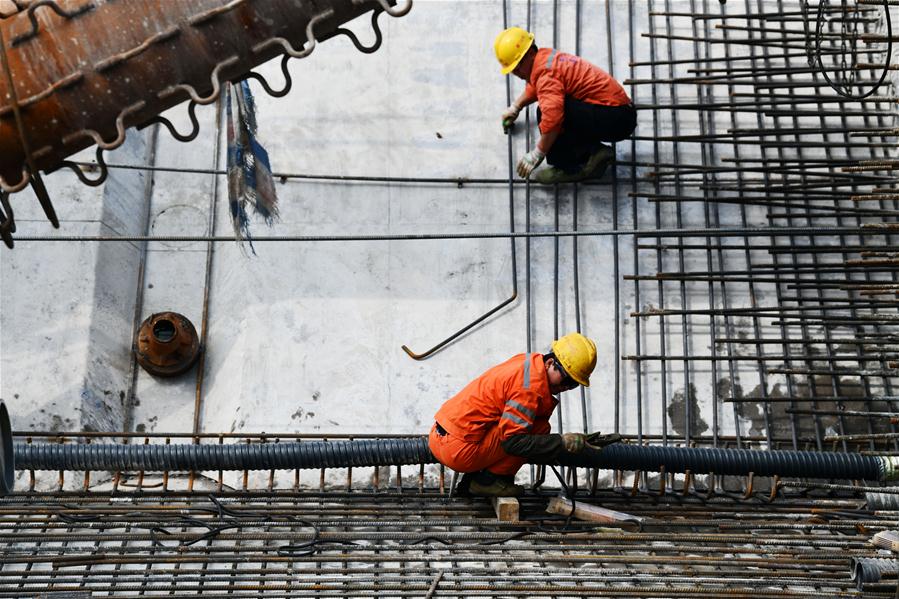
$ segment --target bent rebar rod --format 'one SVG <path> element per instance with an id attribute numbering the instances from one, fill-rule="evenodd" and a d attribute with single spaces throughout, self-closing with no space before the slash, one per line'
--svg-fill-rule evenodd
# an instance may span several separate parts
<path id="1" fill-rule="evenodd" d="M 404 352 L 415 360 L 424 360 L 440 350 L 450 343 L 516 300 L 518 296 L 517 267 L 517 256 L 516 241 L 514 237 L 510 239 L 511 247 L 512 292 L 511 296 L 468 324 L 423 353 L 415 353 L 406 345 L 401 346 Z M 508 181 L 510 230 L 515 232 L 513 159 L 512 148 L 512 135 L 507 134 L 507 155 L 509 176 Z M 511 88 L 508 76 L 506 82 L 506 95 L 507 105 L 511 103 Z"/>

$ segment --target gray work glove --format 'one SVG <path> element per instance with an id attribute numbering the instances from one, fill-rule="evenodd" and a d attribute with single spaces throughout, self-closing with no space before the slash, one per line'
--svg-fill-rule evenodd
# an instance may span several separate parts
<path id="1" fill-rule="evenodd" d="M 502 124 L 504 133 L 508 133 L 516 119 L 517 119 L 522 108 L 513 102 L 502 115 Z"/>
<path id="2" fill-rule="evenodd" d="M 545 153 L 536 148 L 522 156 L 517 165 L 517 171 L 520 177 L 524 178 L 528 178 L 533 170 L 542 163 L 545 157 Z"/>
<path id="3" fill-rule="evenodd" d="M 616 433 L 607 434 L 603 434 L 600 432 L 595 432 L 586 436 L 585 440 L 587 444 L 596 448 L 601 448 L 614 443 L 620 442 L 622 438 L 620 434 Z"/>
<path id="4" fill-rule="evenodd" d="M 564 449 L 569 453 L 574 454 L 578 454 L 585 448 L 586 436 L 580 433 L 572 433 L 570 432 L 561 434 Z"/>

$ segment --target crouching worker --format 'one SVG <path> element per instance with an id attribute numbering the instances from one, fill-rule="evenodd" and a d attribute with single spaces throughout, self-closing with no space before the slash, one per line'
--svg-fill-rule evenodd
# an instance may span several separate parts
<path id="1" fill-rule="evenodd" d="M 503 74 L 513 73 L 527 83 L 524 91 L 502 115 L 504 129 L 508 130 L 524 107 L 536 101 L 538 105 L 537 118 L 541 135 L 535 148 L 519 160 L 517 167 L 518 174 L 526 179 L 544 159 L 553 167 L 537 171 L 532 178 L 543 184 L 571 182 L 601 177 L 614 157 L 613 148 L 601 142 L 616 142 L 629 138 L 636 126 L 636 111 L 624 88 L 608 73 L 580 57 L 548 48 L 538 48 L 534 42 L 534 35 L 518 27 L 512 27 L 499 34 L 493 46 Z"/>
<path id="2" fill-rule="evenodd" d="M 429 437 L 429 446 L 434 456 L 444 465 L 458 472 L 466 473 L 458 485 L 459 493 L 485 496 L 518 496 L 524 488 L 514 483 L 515 474 L 525 462 L 551 463 L 560 452 L 578 453 L 584 448 L 586 436 L 578 433 L 550 434 L 550 418 L 559 401 L 553 396 L 581 385 L 589 387 L 589 378 L 596 364 L 596 348 L 593 341 L 577 332 L 563 336 L 552 343 L 550 354 L 520 354 L 488 370 L 443 405 L 437 413 Z"/>

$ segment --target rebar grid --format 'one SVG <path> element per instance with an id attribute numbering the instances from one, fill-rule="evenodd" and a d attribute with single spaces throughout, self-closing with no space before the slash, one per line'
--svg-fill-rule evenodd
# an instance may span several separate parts
<path id="1" fill-rule="evenodd" d="M 447 499 L 443 495 L 408 488 L 385 493 L 177 491 L 166 493 L 143 487 L 133 492 L 20 493 L 0 500 L 0 532 L 5 548 L 0 578 L 0 597 L 24 597 L 46 592 L 89 592 L 90 596 L 157 597 L 186 594 L 207 597 L 279 597 L 356 596 L 422 596 L 442 572 L 432 596 L 610 596 L 745 597 L 860 596 L 850 576 L 849 559 L 877 556 L 868 539 L 870 534 L 896 526 L 895 514 L 868 512 L 859 493 L 801 493 L 782 491 L 772 504 L 762 495 L 723 494 L 618 488 L 578 498 L 644 518 L 641 530 L 574 522 L 544 513 L 547 495 L 531 494 L 522 500 L 522 520 L 515 523 L 496 521 L 488 501 Z M 894 580 L 865 586 L 865 596 L 889 596 Z"/>
<path id="2" fill-rule="evenodd" d="M 896 124 L 891 90 L 855 103 L 837 97 L 806 60 L 801 32 L 802 14 L 781 1 L 646 0 L 612 17 L 612 1 L 603 6 L 608 40 L 626 17 L 632 66 L 628 88 L 642 114 L 634 142 L 619 144 L 619 169 L 613 180 L 613 237 L 627 285 L 614 281 L 615 306 L 629 292 L 635 307 L 615 339 L 636 391 L 615 390 L 614 427 L 636 442 L 747 447 L 899 452 L 895 418 L 899 324 L 896 308 L 899 195 L 894 181 Z M 161 473 L 60 473 L 56 481 L 25 473 L 28 491 L 0 500 L 0 533 L 6 544 L 0 575 L 0 598 L 52 591 L 88 591 L 100 596 L 306 597 L 333 596 L 525 596 L 704 597 L 895 596 L 895 579 L 857 589 L 849 574 L 849 558 L 883 556 L 869 542 L 872 534 L 899 526 L 895 512 L 871 512 L 850 485 L 732 479 L 611 474 L 612 490 L 598 490 L 594 472 L 591 493 L 577 498 L 647 519 L 639 532 L 543 517 L 546 497 L 531 493 L 523 502 L 524 523 L 499 523 L 487 502 L 444 499 L 444 473 L 407 466 L 333 472 L 244 472 L 228 479 L 221 473 Z M 183 435 L 196 442 L 275 442 L 298 435 Z M 561 232 L 556 211 L 553 233 L 534 232 L 531 221 L 516 237 L 589 236 L 591 231 Z M 528 350 L 532 341 L 530 253 L 526 252 Z M 128 435 L 130 443 L 178 442 L 175 435 Z M 858 25 L 868 35 L 879 32 L 876 11 Z M 46 434 L 64 441 L 123 435 Z M 382 182 L 439 183 L 439 179 L 386 179 Z M 648 221 L 637 207 L 648 200 L 655 209 Z M 458 186 L 499 181 L 447 179 Z M 586 401 L 582 395 L 583 428 L 588 426 Z M 386 238 L 442 238 L 438 236 L 379 236 Z M 509 185 L 510 204 L 519 186 Z"/>
<path id="3" fill-rule="evenodd" d="M 641 116 L 632 155 L 650 151 L 659 167 L 648 173 L 652 186 L 633 180 L 631 195 L 656 204 L 655 227 L 743 227 L 764 222 L 772 233 L 765 239 L 740 235 L 649 239 L 644 232 L 634 250 L 634 271 L 623 278 L 633 282 L 636 307 L 629 316 L 657 323 L 659 338 L 623 357 L 664 380 L 649 387 L 662 399 L 662 440 L 695 441 L 699 432 L 715 443 L 722 433 L 735 433 L 738 445 L 748 429 L 769 439 L 791 438 L 794 449 L 810 443 L 822 450 L 830 441 L 846 451 L 846 439 L 897 442 L 895 423 L 874 413 L 895 411 L 897 317 L 896 236 L 854 235 L 826 228 L 896 222 L 895 178 L 889 169 L 896 131 L 889 86 L 858 102 L 833 93 L 802 52 L 790 52 L 791 43 L 803 40 L 804 15 L 783 1 L 746 0 L 724 6 L 705 0 L 650 0 L 647 56 L 632 56 L 631 90 Z M 880 30 L 882 14 L 872 7 L 859 7 L 858 31 L 864 40 Z M 840 53 L 840 18 L 827 19 L 822 52 Z M 888 59 L 877 44 L 858 44 L 874 64 Z M 646 387 L 637 387 L 638 407 L 645 403 Z M 868 71 L 855 62 L 843 68 L 859 69 L 866 84 Z M 789 229 L 798 226 L 821 228 L 808 234 Z M 724 404 L 732 403 L 733 414 L 725 418 Z"/>

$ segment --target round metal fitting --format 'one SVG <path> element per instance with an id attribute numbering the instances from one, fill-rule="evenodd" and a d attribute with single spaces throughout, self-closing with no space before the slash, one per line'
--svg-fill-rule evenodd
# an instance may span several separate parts
<path id="1" fill-rule="evenodd" d="M 154 313 L 142 323 L 138 331 L 134 349 L 138 364 L 152 375 L 160 377 L 171 377 L 184 373 L 193 366 L 200 354 L 200 344 L 194 325 L 184 316 L 174 312 Z"/>
<path id="2" fill-rule="evenodd" d="M 13 441 L 9 416 L 4 402 L 0 401 L 0 496 L 4 496 L 9 494 L 13 491 L 14 483 L 14 456 Z"/>

